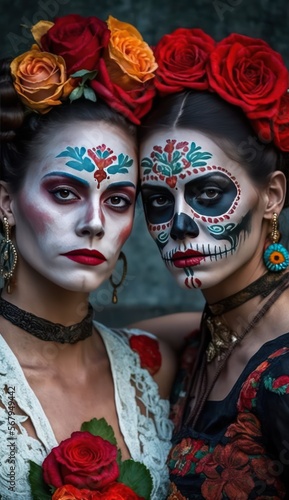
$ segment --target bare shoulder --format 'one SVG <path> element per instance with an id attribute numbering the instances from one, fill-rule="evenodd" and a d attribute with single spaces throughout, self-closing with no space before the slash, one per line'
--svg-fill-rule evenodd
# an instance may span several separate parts
<path id="1" fill-rule="evenodd" d="M 139 321 L 129 326 L 129 328 L 139 328 L 150 332 L 157 336 L 157 337 L 176 351 L 180 351 L 184 345 L 186 337 L 187 337 L 194 331 L 199 329 L 201 320 L 202 313 L 199 310 L 194 312 L 183 312 L 160 316 Z"/>

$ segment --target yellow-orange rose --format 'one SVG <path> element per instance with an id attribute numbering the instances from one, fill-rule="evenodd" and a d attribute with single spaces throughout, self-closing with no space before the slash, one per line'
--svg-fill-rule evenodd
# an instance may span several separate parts
<path id="1" fill-rule="evenodd" d="M 62 57 L 46 52 L 41 52 L 37 45 L 33 45 L 31 50 L 15 58 L 11 63 L 11 72 L 14 82 L 14 86 L 24 105 L 43 114 L 47 112 L 54 106 L 62 103 L 61 99 L 65 99 L 73 90 L 72 79 L 67 79 L 65 62 Z"/>
<path id="2" fill-rule="evenodd" d="M 39 21 L 39 22 L 32 26 L 31 31 L 32 35 L 38 46 L 42 48 L 41 41 L 42 36 L 46 34 L 54 25 L 54 23 L 50 21 L 44 20 Z"/>
<path id="3" fill-rule="evenodd" d="M 143 39 L 139 31 L 130 24 L 119 21 L 111 16 L 108 17 L 107 24 L 111 34 L 105 61 L 112 82 L 116 83 L 122 88 L 126 90 L 132 89 L 146 82 L 154 77 L 154 72 L 157 67 L 153 52 L 147 43 Z"/>

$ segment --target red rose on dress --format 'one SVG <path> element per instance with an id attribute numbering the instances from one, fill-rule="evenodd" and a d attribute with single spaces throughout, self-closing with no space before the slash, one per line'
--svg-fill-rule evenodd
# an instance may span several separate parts
<path id="1" fill-rule="evenodd" d="M 105 500 L 144 500 L 144 498 L 139 496 L 130 488 L 124 484 L 122 483 L 115 483 L 108 486 L 102 490 L 102 494 L 104 494 L 99 498 L 103 498 Z"/>
<path id="2" fill-rule="evenodd" d="M 71 14 L 57 19 L 54 24 L 41 38 L 41 46 L 42 50 L 62 56 L 66 62 L 67 72 L 70 75 L 79 70 L 85 69 L 90 71 L 98 69 L 98 64 L 103 48 L 107 47 L 110 37 L 110 33 L 105 22 L 94 16 L 88 17 L 84 17 L 75 14 Z"/>
<path id="3" fill-rule="evenodd" d="M 208 69 L 208 76 L 210 89 L 216 92 L 226 101 L 242 108 L 249 119 L 272 118 L 276 114 L 281 96 L 285 93 L 288 83 L 288 72 L 280 54 L 275 52 L 265 41 L 238 34 L 231 34 L 220 42 L 210 55 Z"/>
<path id="4" fill-rule="evenodd" d="M 94 492 L 90 490 L 82 489 L 80 490 L 71 485 L 64 485 L 56 490 L 52 496 L 52 500 L 96 500 L 100 498 L 102 498 L 100 497 L 98 492 Z"/>
<path id="5" fill-rule="evenodd" d="M 204 90 L 208 88 L 208 84 L 206 67 L 209 56 L 215 46 L 215 41 L 200 29 L 178 28 L 170 34 L 164 35 L 155 47 L 155 57 L 158 64 L 155 81 L 155 85 L 158 91 L 162 94 L 167 94 L 181 91 L 187 88 L 200 90 Z"/>
<path id="6" fill-rule="evenodd" d="M 45 482 L 58 488 L 66 484 L 72 485 L 78 488 L 97 489 L 102 488 L 119 477 L 119 469 L 116 461 L 117 455 L 117 448 L 109 442 L 88 432 L 73 432 L 71 437 L 63 441 L 56 447 L 52 449 L 50 453 L 43 462 L 43 477 Z"/>
<path id="7" fill-rule="evenodd" d="M 283 151 L 288 152 L 289 150 L 289 93 L 287 92 L 281 97 L 279 108 L 276 116 L 274 120 L 273 125 L 274 141 L 277 147 Z"/>
<path id="8" fill-rule="evenodd" d="M 129 340 L 130 346 L 132 350 L 136 351 L 139 355 L 140 359 L 141 367 L 147 369 L 152 376 L 160 370 L 162 360 L 160 351 L 158 341 L 146 335 L 132 335 Z"/>

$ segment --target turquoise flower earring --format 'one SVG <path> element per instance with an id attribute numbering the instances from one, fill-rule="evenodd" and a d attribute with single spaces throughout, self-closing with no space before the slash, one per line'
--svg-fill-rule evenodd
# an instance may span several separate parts
<path id="1" fill-rule="evenodd" d="M 280 233 L 278 229 L 278 217 L 277 213 L 274 213 L 272 219 L 272 230 L 270 234 L 270 238 L 272 242 L 265 250 L 263 256 L 264 262 L 268 270 L 274 272 L 279 272 L 284 270 L 288 267 L 289 261 L 289 254 L 286 248 L 282 244 L 278 243 L 280 237 Z"/>

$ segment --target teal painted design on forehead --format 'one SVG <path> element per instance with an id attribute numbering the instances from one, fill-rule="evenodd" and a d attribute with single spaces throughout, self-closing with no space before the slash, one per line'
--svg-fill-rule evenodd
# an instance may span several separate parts
<path id="1" fill-rule="evenodd" d="M 181 142 L 174 139 L 167 139 L 165 147 L 161 146 L 155 145 L 149 157 L 144 157 L 141 162 L 141 167 L 143 170 L 143 180 L 164 180 L 172 188 L 174 188 L 177 182 L 178 177 L 183 178 L 192 173 L 189 169 L 190 168 L 196 169 L 196 173 L 207 165 L 207 161 L 212 157 L 212 153 L 205 151 L 194 142 L 182 141 Z"/>
<path id="2" fill-rule="evenodd" d="M 58 154 L 55 158 L 72 158 L 64 164 L 79 171 L 94 172 L 94 177 L 97 182 L 97 188 L 100 188 L 100 183 L 110 175 L 128 173 L 130 168 L 133 164 L 133 159 L 122 153 L 117 156 L 111 149 L 104 144 L 95 147 L 86 149 L 85 147 L 74 147 L 69 146 L 63 151 Z"/>
<path id="3" fill-rule="evenodd" d="M 50 177 L 57 176 L 65 177 L 76 181 L 82 184 L 87 187 L 89 187 L 89 183 L 85 180 L 84 179 L 74 175 L 67 172 L 58 171 L 54 171 L 45 175 L 44 178 Z"/>

